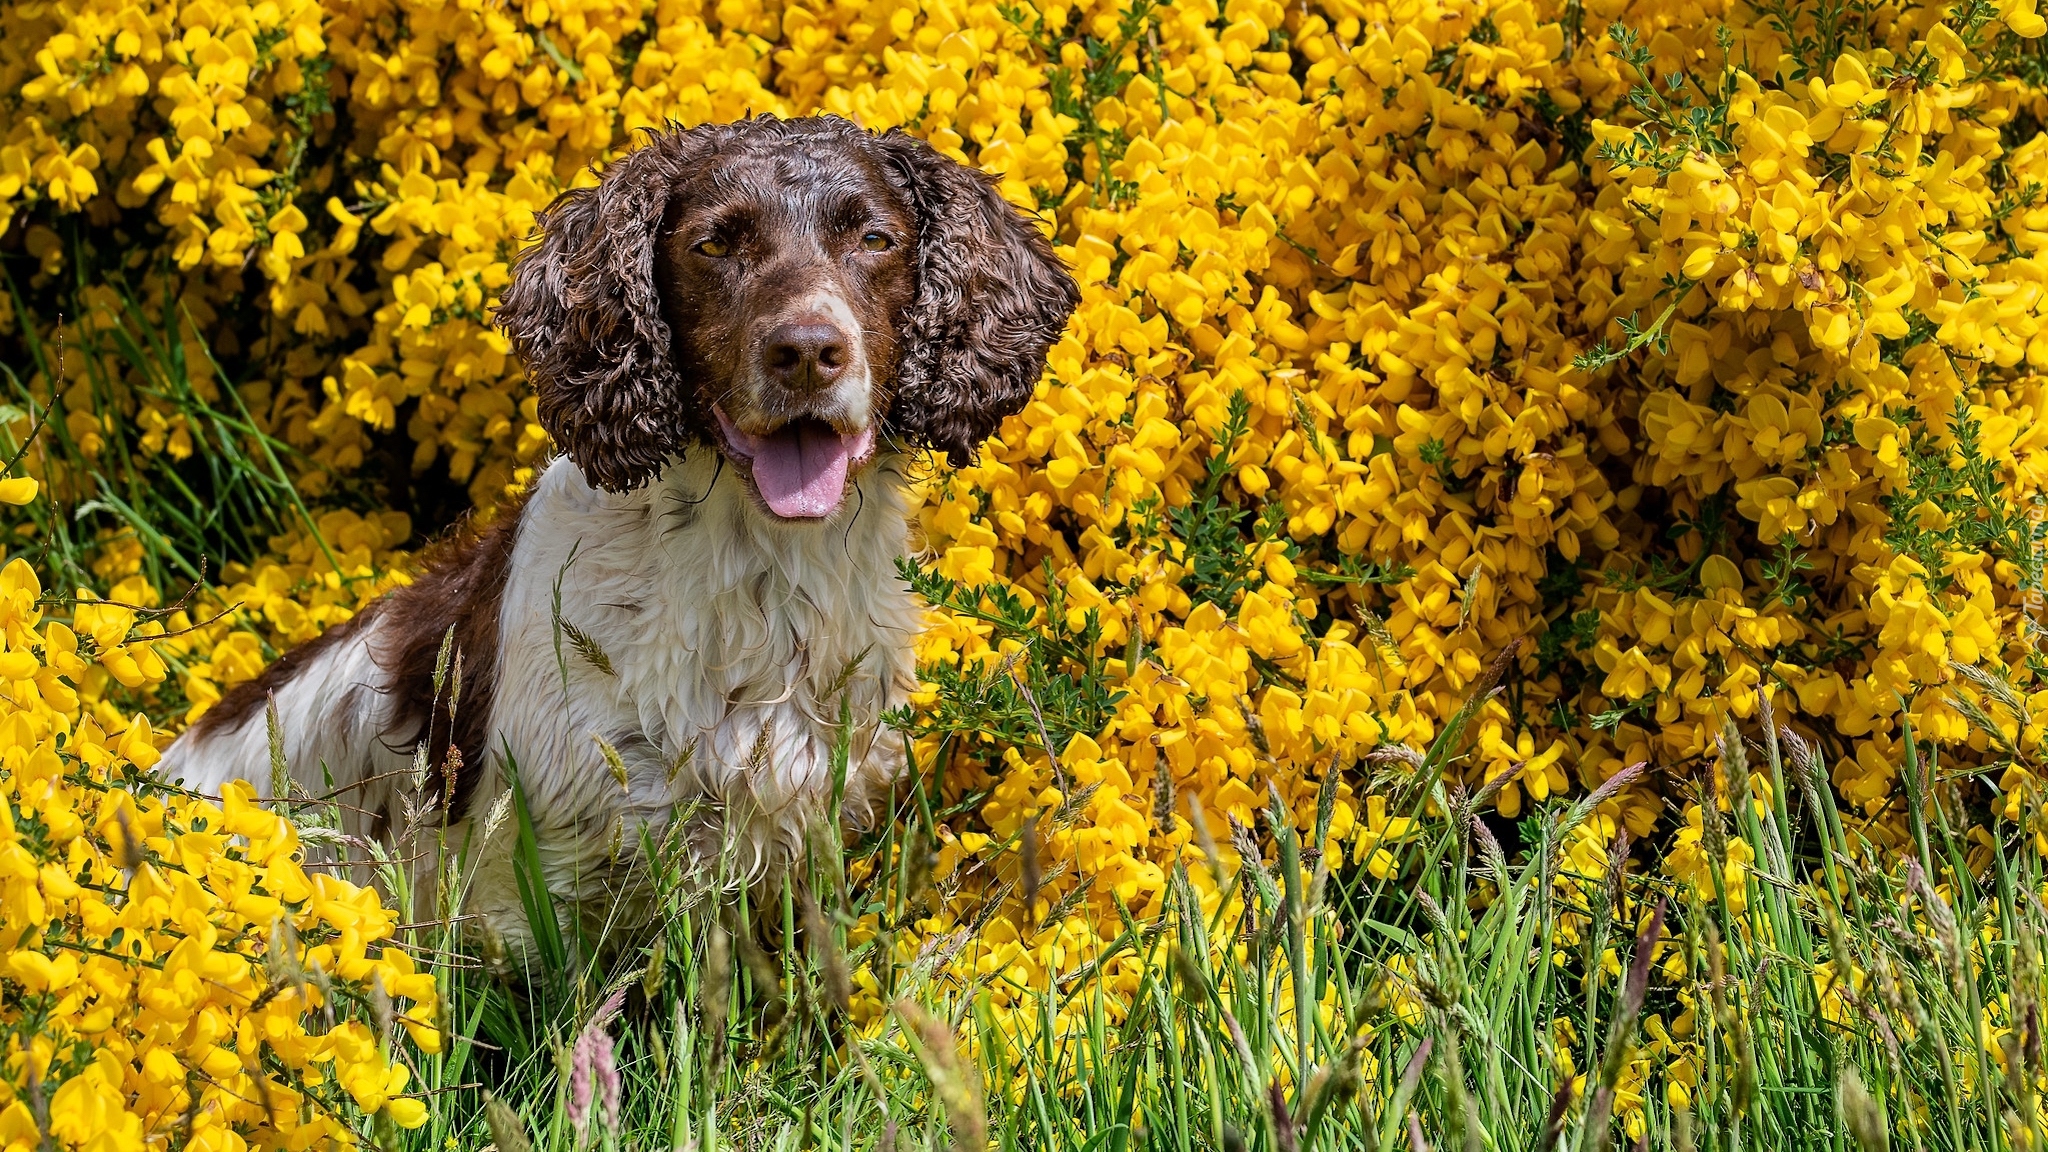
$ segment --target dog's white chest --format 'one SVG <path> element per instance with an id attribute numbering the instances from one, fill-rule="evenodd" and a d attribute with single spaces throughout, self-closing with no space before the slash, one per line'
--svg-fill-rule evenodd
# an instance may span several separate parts
<path id="1" fill-rule="evenodd" d="M 502 607 L 498 675 L 491 725 L 498 753 L 518 766 L 550 885 L 559 894 L 610 884 L 647 828 L 659 840 L 676 814 L 695 814 L 685 827 L 698 868 L 728 867 L 731 883 L 801 851 L 809 825 L 823 817 L 834 787 L 831 752 L 847 694 L 855 724 L 844 794 L 853 810 L 872 803 L 901 764 L 901 745 L 878 724 L 881 712 L 902 702 L 914 684 L 911 649 L 919 612 L 895 570 L 907 536 L 901 481 L 891 460 L 873 465 L 836 521 L 792 530 L 747 514 L 745 489 L 706 452 L 707 459 L 679 464 L 652 487 L 622 496 L 593 491 L 572 466 L 550 468 L 523 514 Z"/>

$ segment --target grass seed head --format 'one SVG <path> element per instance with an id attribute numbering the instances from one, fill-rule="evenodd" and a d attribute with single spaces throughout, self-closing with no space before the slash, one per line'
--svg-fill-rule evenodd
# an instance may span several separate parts
<path id="1" fill-rule="evenodd" d="M 905 1027 L 914 1049 L 946 1114 L 954 1152 L 983 1152 L 987 1144 L 988 1119 L 978 1069 L 961 1057 L 952 1030 L 941 1020 L 909 1000 L 898 1000 L 893 1008 Z"/>
<path id="2" fill-rule="evenodd" d="M 534 1152 L 534 1147 L 528 1135 L 525 1123 L 515 1110 L 497 1095 L 485 1090 L 485 1115 L 487 1127 L 498 1152 Z"/>
<path id="3" fill-rule="evenodd" d="M 1018 847 L 1019 861 L 1019 877 L 1027 922 L 1035 926 L 1038 920 L 1037 903 L 1043 879 L 1036 815 L 1026 818 L 1019 835 Z"/>
<path id="4" fill-rule="evenodd" d="M 829 922 L 812 894 L 806 889 L 799 892 L 799 902 L 805 934 L 809 939 L 822 976 L 827 1001 L 837 1012 L 846 1013 L 851 1006 L 852 982 L 845 958 L 838 945 Z"/>
<path id="5" fill-rule="evenodd" d="M 1872 1096 L 1853 1064 L 1845 1064 L 1841 1073 L 1838 1090 L 1839 1104 L 1845 1127 L 1861 1152 L 1890 1152 L 1889 1128 L 1883 1105 Z"/>
<path id="6" fill-rule="evenodd" d="M 722 925 L 714 921 L 708 930 L 699 1015 L 703 1031 L 709 1041 L 714 1067 L 722 1063 L 726 1044 L 732 972 L 731 938 Z"/>

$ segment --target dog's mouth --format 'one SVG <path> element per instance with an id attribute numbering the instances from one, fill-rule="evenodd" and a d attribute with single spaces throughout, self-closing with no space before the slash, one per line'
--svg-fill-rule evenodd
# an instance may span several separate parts
<path id="1" fill-rule="evenodd" d="M 871 424 L 849 433 L 818 417 L 799 417 L 763 434 L 748 433 L 739 428 L 719 406 L 714 408 L 725 452 L 749 478 L 762 501 L 776 517 L 791 520 L 821 519 L 833 515 L 845 500 L 849 476 L 873 455 L 875 430 Z"/>

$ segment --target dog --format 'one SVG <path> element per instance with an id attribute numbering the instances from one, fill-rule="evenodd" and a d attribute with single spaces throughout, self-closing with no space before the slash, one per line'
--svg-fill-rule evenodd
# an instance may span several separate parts
<path id="1" fill-rule="evenodd" d="M 270 788 L 272 709 L 296 791 L 343 801 L 352 834 L 392 839 L 411 819 L 412 780 L 478 862 L 463 907 L 514 948 L 531 943 L 512 859 L 517 836 L 491 824 L 516 774 L 544 881 L 563 921 L 615 913 L 642 843 L 681 840 L 701 877 L 724 859 L 744 884 L 795 861 L 835 798 L 850 827 L 870 826 L 907 762 L 903 739 L 881 720 L 916 687 L 912 646 L 922 611 L 897 569 L 910 544 L 907 471 L 925 450 L 961 465 L 1031 396 L 1080 293 L 1040 229 L 999 195 L 993 181 L 899 130 L 875 135 L 842 118 L 762 119 L 653 132 L 590 187 L 568 190 L 537 217 L 538 242 L 516 261 L 496 316 L 535 391 L 539 419 L 560 451 L 517 507 L 438 549 L 421 575 L 227 692 L 167 749 L 158 772 L 209 793 L 238 778 Z M 853 718 L 843 781 L 832 769 L 843 705 Z"/>

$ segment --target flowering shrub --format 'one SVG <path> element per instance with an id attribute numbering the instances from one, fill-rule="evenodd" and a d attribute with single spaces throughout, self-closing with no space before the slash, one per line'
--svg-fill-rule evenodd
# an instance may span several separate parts
<path id="1" fill-rule="evenodd" d="M 81 598 L 68 621 L 44 617 L 46 601 L 32 566 L 18 556 L 0 569 L 0 669 L 10 687 L 0 701 L 0 879 L 0 1139 L 10 1149 L 272 1148 L 354 1144 L 356 1113 L 412 1128 L 427 1117 L 424 1103 L 404 1096 L 410 1074 L 390 1053 L 400 1024 L 426 1052 L 441 1048 L 435 978 L 385 941 L 397 922 L 373 892 L 307 864 L 298 829 L 239 784 L 217 802 L 168 790 L 144 775 L 157 758 L 156 733 L 140 713 L 126 720 L 83 698 L 109 679 L 137 688 L 164 677 L 164 666 L 153 649 L 163 625 L 124 605 Z M 34 496 L 34 481 L 0 498 Z"/>
<path id="2" fill-rule="evenodd" d="M 370 595 L 411 525 L 367 509 L 444 477 L 486 508 L 529 479 L 547 444 L 489 310 L 537 210 L 654 123 L 828 111 L 914 131 L 1003 177 L 1005 195 L 1039 210 L 1085 292 L 1038 395 L 969 468 L 930 476 L 919 518 L 930 561 L 908 574 L 939 609 L 921 650 L 927 685 L 913 716 L 939 843 L 908 843 L 939 879 L 921 912 L 864 923 L 854 938 L 986 983 L 997 1010 L 1090 962 L 1212 837 L 1230 855 L 1276 795 L 1312 859 L 1387 879 L 1414 824 L 1383 799 L 1461 706 L 1506 651 L 1447 783 L 1483 795 L 1504 834 L 1561 795 L 1598 793 L 1600 810 L 1575 828 L 1563 888 L 1594 886 L 1617 850 L 1706 903 L 1746 901 L 1753 859 L 1718 833 L 1732 796 L 1783 806 L 1784 780 L 1758 766 L 1732 781 L 1715 737 L 1772 709 L 1816 747 L 1848 836 L 1887 852 L 1912 842 L 1918 789 L 1945 788 L 1975 844 L 2039 822 L 2041 536 L 2037 506 L 2048 463 L 2048 134 L 2034 0 L 1836 5 L 1605 0 L 1029 0 L 655 0 L 327 0 L 35 0 L 0 12 L 0 237 L 24 303 L 11 339 L 46 346 L 56 312 L 147 314 L 193 370 L 192 396 L 246 410 L 250 427 L 208 441 L 177 391 L 105 349 L 71 375 L 23 381 L 16 433 L 54 397 L 65 447 L 25 458 L 63 503 L 89 498 L 93 463 L 116 451 L 172 463 L 260 433 L 284 452 L 294 497 L 344 508 L 331 558 L 301 516 L 271 556 L 241 555 L 220 600 L 243 613 L 159 645 L 190 711 Z M 100 565 L 140 603 L 177 595 L 143 563 L 154 544 L 110 530 Z M 1113 998 L 1138 989 L 1145 962 L 1126 950 L 1099 972 Z M 1901 774 L 1918 747 L 1971 771 L 1918 782 Z M 863 968 L 856 1010 L 876 1019 L 887 996 Z M 1204 910 L 1243 905 L 1194 867 Z"/>

